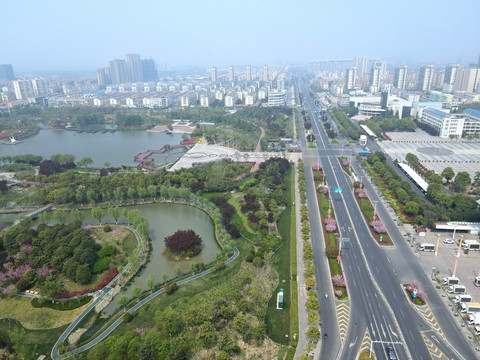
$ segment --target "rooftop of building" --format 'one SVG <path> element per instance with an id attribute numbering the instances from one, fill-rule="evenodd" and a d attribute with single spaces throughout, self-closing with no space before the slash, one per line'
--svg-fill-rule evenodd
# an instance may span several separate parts
<path id="1" fill-rule="evenodd" d="M 466 109 L 465 108 L 464 113 L 472 114 L 470 115 L 479 116 L 480 118 L 480 110 L 473 109 L 469 108 L 470 109 Z"/>
<path id="2" fill-rule="evenodd" d="M 424 110 L 424 115 L 426 111 L 434 114 L 438 116 L 444 117 L 449 115 L 449 114 L 443 111 L 433 108 L 429 107 Z"/>

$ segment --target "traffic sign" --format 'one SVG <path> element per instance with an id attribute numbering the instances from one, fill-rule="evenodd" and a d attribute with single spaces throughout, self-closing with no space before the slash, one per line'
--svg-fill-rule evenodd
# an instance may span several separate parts
<path id="1" fill-rule="evenodd" d="M 337 256 L 337 261 L 341 261 L 341 256 Z"/>
<path id="2" fill-rule="evenodd" d="M 416 287 L 413 291 L 413 298 L 415 299 L 417 295 L 417 291 Z"/>

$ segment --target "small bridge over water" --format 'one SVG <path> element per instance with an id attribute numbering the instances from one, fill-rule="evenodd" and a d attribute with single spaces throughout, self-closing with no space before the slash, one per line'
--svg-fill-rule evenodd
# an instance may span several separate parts
<path id="1" fill-rule="evenodd" d="M 33 219 L 37 219 L 41 213 L 50 211 L 54 208 L 54 204 L 52 203 L 53 204 L 48 204 L 44 206 L 31 211 L 24 214 L 24 216 L 30 217 Z M 15 219 L 14 225 L 16 225 L 19 223 L 19 219 L 17 219 L 16 221 Z"/>

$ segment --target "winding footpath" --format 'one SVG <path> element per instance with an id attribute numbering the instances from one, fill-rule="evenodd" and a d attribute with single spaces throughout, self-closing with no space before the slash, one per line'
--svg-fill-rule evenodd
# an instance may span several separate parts
<path id="1" fill-rule="evenodd" d="M 70 334 L 78 324 L 96 305 L 110 290 L 110 287 L 106 287 L 100 291 L 100 296 L 79 315 L 67 328 L 57 341 L 51 351 L 51 358 L 54 360 L 61 360 L 81 353 L 91 348 L 107 337 L 111 333 L 123 322 L 123 316 L 120 317 L 102 333 L 90 342 L 68 353 L 61 355 L 58 352 L 58 345 L 67 339 Z M 164 292 L 164 288 L 161 288 L 144 299 L 128 310 L 126 311 L 130 314 L 139 309 L 148 302 Z M 198 274 L 193 275 L 177 282 L 177 285 L 182 285 L 211 273 L 211 268 Z M 233 261 L 238 257 L 239 253 L 238 249 L 236 247 L 232 249 L 234 253 L 225 263 L 227 265 Z"/>

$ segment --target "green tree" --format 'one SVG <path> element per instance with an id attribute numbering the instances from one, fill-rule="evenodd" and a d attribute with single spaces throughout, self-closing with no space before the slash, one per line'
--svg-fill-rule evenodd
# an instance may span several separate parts
<path id="1" fill-rule="evenodd" d="M 167 273 L 163 272 L 161 274 L 162 281 L 165 282 L 166 282 L 167 278 L 168 280 L 169 275 Z"/>
<path id="2" fill-rule="evenodd" d="M 67 212 L 65 211 L 60 210 L 56 210 L 53 212 L 53 216 L 55 220 L 62 224 L 65 224 L 67 216 Z"/>
<path id="3" fill-rule="evenodd" d="M 83 157 L 85 158 L 81 158 L 77 163 L 78 166 L 83 166 L 87 167 L 93 163 L 93 161 L 91 157 Z"/>
<path id="4" fill-rule="evenodd" d="M 146 285 L 149 290 L 152 290 L 155 286 L 155 279 L 153 274 L 150 274 L 147 279 L 146 281 Z"/>
<path id="5" fill-rule="evenodd" d="M 418 214 L 420 208 L 419 204 L 413 201 L 408 201 L 405 206 L 405 212 L 414 216 Z"/>
<path id="6" fill-rule="evenodd" d="M 43 211 L 45 212 L 40 213 L 39 218 L 40 222 L 44 224 L 47 224 L 50 217 L 50 213 L 47 211 Z"/>
<path id="7" fill-rule="evenodd" d="M 129 299 L 127 295 L 122 295 L 116 300 L 117 304 L 125 310 L 125 305 L 128 303 Z"/>
<path id="8" fill-rule="evenodd" d="M 471 179 L 469 173 L 464 171 L 460 171 L 462 172 L 458 172 L 455 178 L 454 183 L 457 188 L 463 190 L 468 186 L 471 185 Z"/>
<path id="9" fill-rule="evenodd" d="M 105 163 L 104 161 L 104 166 L 105 168 L 109 168 L 111 164 L 109 163 L 111 162 L 106 161 Z"/>
<path id="10" fill-rule="evenodd" d="M 76 269 L 76 276 L 75 280 L 80 284 L 85 285 L 85 284 L 89 284 L 91 279 L 91 273 L 90 266 L 87 264 L 81 264 L 83 265 L 78 265 Z"/>
<path id="11" fill-rule="evenodd" d="M 102 222 L 102 219 L 104 215 L 104 211 L 103 209 L 98 207 L 95 207 L 91 209 L 91 213 L 92 217 L 98 220 L 101 226 Z"/>
<path id="12" fill-rule="evenodd" d="M 447 184 L 448 183 L 454 178 L 455 174 L 454 170 L 450 167 L 447 167 L 442 171 L 441 175 L 447 180 Z"/>
<path id="13" fill-rule="evenodd" d="M 132 289 L 132 294 L 133 298 L 136 298 L 140 296 L 142 292 L 141 288 L 138 286 L 134 286 Z"/>
<path id="14" fill-rule="evenodd" d="M 72 218 L 77 221 L 79 221 L 82 223 L 83 223 L 85 216 L 85 212 L 78 209 L 72 209 L 70 213 L 71 218 Z"/>
<path id="15" fill-rule="evenodd" d="M 118 224 L 118 220 L 120 217 L 120 212 L 121 212 L 119 207 L 117 206 L 115 207 L 110 207 L 108 208 L 108 212 L 114 219 L 116 224 Z"/>
<path id="16" fill-rule="evenodd" d="M 176 265 L 175 268 L 175 273 L 177 276 L 180 275 L 181 271 L 181 269 L 180 265 Z"/>
<path id="17" fill-rule="evenodd" d="M 306 333 L 307 337 L 308 337 L 313 340 L 318 340 L 320 336 L 320 332 L 318 328 L 316 326 L 312 325 L 311 325 L 307 331 Z"/>

